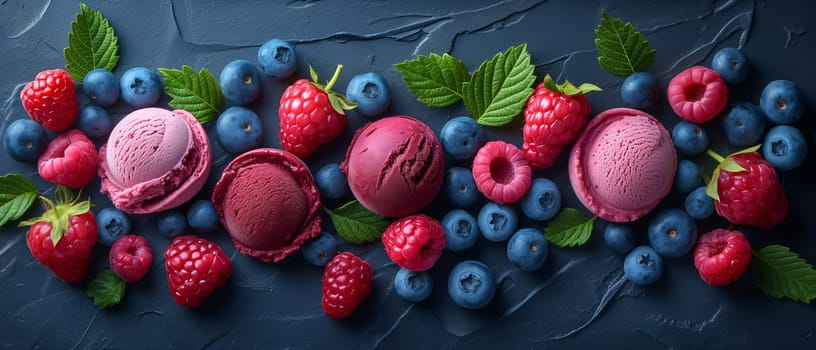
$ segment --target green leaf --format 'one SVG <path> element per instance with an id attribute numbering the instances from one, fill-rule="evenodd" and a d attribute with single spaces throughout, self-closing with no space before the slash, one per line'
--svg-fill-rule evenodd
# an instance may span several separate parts
<path id="1" fill-rule="evenodd" d="M 353 200 L 336 209 L 333 211 L 326 209 L 330 215 L 337 233 L 341 238 L 350 243 L 355 244 L 359 244 L 378 239 L 389 225 L 389 221 L 383 217 L 372 213 L 358 202 L 358 201 Z"/>
<path id="2" fill-rule="evenodd" d="M 98 11 L 88 8 L 85 4 L 80 3 L 81 12 L 77 14 L 75 21 L 71 23 L 72 30 L 68 36 L 68 46 L 63 50 L 66 61 L 66 70 L 75 82 L 82 82 L 86 74 L 93 69 L 102 68 L 112 71 L 118 61 L 118 38 L 108 20 Z"/>
<path id="3" fill-rule="evenodd" d="M 647 71 L 655 60 L 656 52 L 640 32 L 636 31 L 631 23 L 625 23 L 621 20 L 613 17 L 604 11 L 599 27 L 595 31 L 596 35 L 595 44 L 599 54 L 598 60 L 601 67 L 606 71 L 617 76 L 626 77 L 636 72 Z"/>
<path id="4" fill-rule="evenodd" d="M 124 295 L 126 287 L 126 282 L 114 273 L 110 268 L 99 273 L 94 279 L 89 282 L 86 292 L 88 296 L 94 299 L 95 305 L 101 309 L 104 309 L 115 305 L 120 302 Z"/>
<path id="5" fill-rule="evenodd" d="M 718 165 L 714 170 L 711 177 L 710 181 L 706 184 L 706 193 L 708 196 L 716 201 L 720 200 L 718 192 L 718 181 L 720 174 L 721 167 Z"/>
<path id="6" fill-rule="evenodd" d="M 158 68 L 164 77 L 165 87 L 165 91 L 171 98 L 169 105 L 173 108 L 185 110 L 193 114 L 200 123 L 204 124 L 216 118 L 222 109 L 223 97 L 219 85 L 216 79 L 210 72 L 203 68 L 197 73 L 191 67 L 184 65 L 181 70 L 177 70 L 164 68 Z"/>
<path id="7" fill-rule="evenodd" d="M 737 161 L 730 157 L 727 157 L 720 165 L 720 169 L 726 171 L 733 173 L 745 171 L 746 169 L 740 165 Z"/>
<path id="8" fill-rule="evenodd" d="M 775 298 L 781 298 L 786 297 L 796 301 L 808 304 L 816 297 L 816 270 L 797 254 L 790 251 L 786 246 L 772 245 L 753 252 L 752 271 L 753 281 L 765 293 Z"/>
<path id="9" fill-rule="evenodd" d="M 543 82 L 545 86 L 548 90 L 556 92 L 560 92 L 566 95 L 571 96 L 582 95 L 591 92 L 602 91 L 602 89 L 596 85 L 589 83 L 584 83 L 577 87 L 568 80 L 561 84 L 557 84 L 548 73 L 544 78 Z"/>
<path id="10" fill-rule="evenodd" d="M 7 222 L 19 219 L 32 205 L 38 196 L 38 192 L 36 186 L 27 178 L 19 174 L 12 174 L 0 175 L 0 226 L 4 226 Z"/>
<path id="11" fill-rule="evenodd" d="M 491 60 L 483 62 L 480 66 L 462 86 L 462 93 L 465 106 L 471 115 L 476 119 L 479 124 L 489 126 L 499 126 L 507 124 L 522 111 L 533 91 L 532 85 L 535 80 L 534 67 L 531 63 L 525 44 L 510 48 L 503 53 L 496 54 Z"/>
<path id="12" fill-rule="evenodd" d="M 586 243 L 590 237 L 594 226 L 595 217 L 591 218 L 587 218 L 577 210 L 572 208 L 564 208 L 559 213 L 548 225 L 545 229 L 545 236 L 550 243 L 558 247 L 573 247 L 582 245 Z"/>
<path id="13" fill-rule="evenodd" d="M 409 60 L 393 65 L 403 76 L 403 80 L 412 94 L 414 94 L 420 102 L 430 107 L 445 107 L 457 102 L 462 98 L 462 84 L 470 78 L 466 67 L 463 62 L 447 54 L 441 56 L 432 53 L 428 57 L 420 55 L 415 60 Z"/>

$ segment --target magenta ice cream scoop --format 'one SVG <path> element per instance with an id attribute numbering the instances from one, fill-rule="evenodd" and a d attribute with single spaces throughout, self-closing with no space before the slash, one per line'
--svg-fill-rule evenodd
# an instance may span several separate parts
<path id="1" fill-rule="evenodd" d="M 267 262 L 277 262 L 296 252 L 305 241 L 320 234 L 320 213 L 321 203 L 318 191 L 310 171 L 302 161 L 291 153 L 282 150 L 270 148 L 262 148 L 249 151 L 237 157 L 227 166 L 215 187 L 212 197 L 212 201 L 221 222 L 232 238 L 235 245 L 242 254 L 256 257 Z"/>
<path id="2" fill-rule="evenodd" d="M 618 222 L 634 221 L 650 212 L 669 192 L 672 186 L 677 166 L 677 156 L 669 133 L 656 118 L 642 111 L 626 108 L 615 108 L 603 112 L 591 120 L 572 148 L 569 160 L 569 177 L 573 188 L 580 201 L 591 211 L 607 221 Z"/>
<path id="3" fill-rule="evenodd" d="M 425 124 L 411 117 L 405 116 L 393 116 L 380 119 L 366 125 L 357 132 L 347 152 L 345 161 L 340 166 L 342 171 L 346 173 L 351 191 L 362 205 L 373 212 L 382 216 L 398 218 L 413 214 L 425 208 L 436 196 L 442 184 L 445 168 L 442 146 L 433 131 Z"/>
<path id="4" fill-rule="evenodd" d="M 211 149 L 205 130 L 192 114 L 182 110 L 172 111 L 160 108 L 143 108 L 128 114 L 112 130 L 107 143 L 100 148 L 98 173 L 101 179 L 101 192 L 107 193 L 116 208 L 128 213 L 149 213 L 163 211 L 180 205 L 192 198 L 203 186 L 207 179 L 211 166 Z"/>

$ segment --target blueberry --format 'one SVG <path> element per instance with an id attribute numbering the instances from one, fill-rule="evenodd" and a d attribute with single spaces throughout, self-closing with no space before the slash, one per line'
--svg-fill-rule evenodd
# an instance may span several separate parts
<path id="1" fill-rule="evenodd" d="M 297 65 L 297 59 L 296 52 L 293 46 L 287 42 L 279 39 L 273 39 L 264 43 L 259 49 L 257 57 L 258 64 L 265 75 L 282 80 L 288 78 L 296 71 Z"/>
<path id="2" fill-rule="evenodd" d="M 685 199 L 685 212 L 692 218 L 698 220 L 702 220 L 707 218 L 713 214 L 715 210 L 714 204 L 714 200 L 706 194 L 706 186 L 700 186 L 691 192 Z"/>
<path id="3" fill-rule="evenodd" d="M 176 210 L 171 210 L 159 214 L 157 218 L 157 229 L 160 234 L 171 239 L 187 233 L 188 229 L 188 224 L 185 215 Z"/>
<path id="4" fill-rule="evenodd" d="M 349 189 L 346 176 L 340 169 L 338 163 L 329 163 L 320 168 L 315 174 L 315 181 L 321 197 L 329 199 L 337 199 L 342 197 L 348 193 Z"/>
<path id="5" fill-rule="evenodd" d="M 685 194 L 689 193 L 702 184 L 701 168 L 694 161 L 688 160 L 680 160 L 677 165 L 677 169 L 673 185 L 674 188 L 678 193 Z"/>
<path id="6" fill-rule="evenodd" d="M 394 288 L 397 294 L 404 300 L 410 302 L 419 302 L 423 301 L 429 297 L 433 288 L 433 281 L 431 278 L 430 274 L 425 271 L 419 272 L 412 271 L 404 268 L 401 268 L 396 274 L 394 278 Z"/>
<path id="7" fill-rule="evenodd" d="M 544 263 L 548 254 L 548 243 L 542 232 L 533 228 L 523 228 L 515 232 L 510 239 L 507 246 L 507 253 L 508 259 L 513 265 L 522 270 L 527 271 L 533 271 L 541 267 Z"/>
<path id="8" fill-rule="evenodd" d="M 375 117 L 385 112 L 390 104 L 390 93 L 388 85 L 381 75 L 373 72 L 369 72 L 356 75 L 352 78 L 347 87 L 346 96 L 349 100 L 358 104 L 356 110 L 368 117 Z"/>
<path id="9" fill-rule="evenodd" d="M 716 52 L 712 60 L 711 67 L 714 71 L 718 72 L 722 78 L 727 84 L 732 85 L 740 83 L 747 78 L 749 71 L 749 64 L 744 54 L 739 49 L 731 47 L 727 47 Z"/>
<path id="10" fill-rule="evenodd" d="M 532 219 L 542 221 L 550 220 L 557 214 L 561 207 L 561 197 L 560 192 L 556 184 L 550 180 L 543 177 L 534 179 L 530 188 L 521 201 L 521 207 L 526 216 Z"/>
<path id="11" fill-rule="evenodd" d="M 100 107 L 92 105 L 88 105 L 81 110 L 78 119 L 78 128 L 89 137 L 96 138 L 104 138 L 109 134 L 113 127 L 113 123 L 110 116 L 106 110 Z"/>
<path id="12" fill-rule="evenodd" d="M 660 91 L 658 81 L 654 74 L 646 72 L 637 72 L 627 77 L 624 81 L 621 87 L 621 97 L 624 103 L 631 107 L 639 109 L 645 109 L 651 107 L 657 101 Z"/>
<path id="13" fill-rule="evenodd" d="M 196 200 L 190 207 L 187 212 L 187 222 L 192 230 L 197 233 L 209 233 L 214 231 L 218 228 L 219 222 L 219 218 L 215 210 L 211 201 L 207 200 Z"/>
<path id="14" fill-rule="evenodd" d="M 238 106 L 233 106 L 221 113 L 216 122 L 216 138 L 218 142 L 224 150 L 232 154 L 239 154 L 259 147 L 263 140 L 263 131 L 260 119 L 254 112 L 246 108 Z"/>
<path id="15" fill-rule="evenodd" d="M 633 249 L 626 257 L 624 261 L 624 274 L 627 279 L 637 285 L 648 285 L 654 283 L 661 277 L 663 269 L 663 264 L 661 256 L 655 250 L 648 246 L 640 246 Z"/>
<path id="16" fill-rule="evenodd" d="M 803 103 L 801 95 L 797 87 L 793 82 L 786 80 L 775 80 L 766 85 L 761 94 L 759 106 L 769 120 L 779 124 L 790 124 L 796 122 L 801 116 L 803 112 Z"/>
<path id="17" fill-rule="evenodd" d="M 443 228 L 446 240 L 446 248 L 452 251 L 463 251 L 469 249 L 475 245 L 479 234 L 479 227 L 475 218 L 467 211 L 460 209 L 454 209 L 447 213 L 442 219 L 440 223 Z"/>
<path id="18" fill-rule="evenodd" d="M 636 238 L 635 231 L 631 224 L 615 223 L 609 222 L 604 229 L 604 240 L 608 247 L 618 254 L 626 254 L 634 247 Z"/>
<path id="19" fill-rule="evenodd" d="M 807 143 L 803 135 L 797 128 L 787 125 L 779 125 L 770 129 L 767 134 L 763 143 L 762 150 L 763 156 L 771 165 L 780 170 L 786 171 L 794 169 L 801 165 L 805 158 L 807 153 Z"/>
<path id="20" fill-rule="evenodd" d="M 107 69 L 97 68 L 87 73 L 83 79 L 82 86 L 86 94 L 92 102 L 100 106 L 109 106 L 115 103 L 120 95 L 120 84 L 114 74 Z"/>
<path id="21" fill-rule="evenodd" d="M 446 153 L 455 159 L 467 159 L 473 157 L 485 141 L 482 128 L 474 119 L 469 116 L 458 116 L 447 121 L 443 126 L 440 132 L 440 141 Z"/>
<path id="22" fill-rule="evenodd" d="M 453 207 L 460 208 L 467 208 L 475 204 L 479 197 L 479 193 L 477 188 L 471 171 L 463 167 L 451 167 L 446 172 L 443 184 L 443 192 L 444 196 Z"/>
<path id="23" fill-rule="evenodd" d="M 500 242 L 508 239 L 515 230 L 518 222 L 517 216 L 512 206 L 502 204 L 498 204 L 494 202 L 489 202 L 483 206 L 478 215 L 478 225 L 483 236 L 487 239 L 494 242 Z"/>
<path id="24" fill-rule="evenodd" d="M 3 136 L 3 143 L 6 150 L 12 158 L 18 161 L 31 163 L 36 162 L 38 158 L 48 146 L 48 137 L 46 131 L 43 126 L 31 119 L 18 119 L 9 125 Z"/>
<path id="25" fill-rule="evenodd" d="M 679 257 L 687 253 L 694 247 L 697 237 L 697 227 L 695 222 L 685 211 L 678 209 L 665 209 L 656 215 L 650 223 L 648 230 L 650 244 L 660 255 L 670 257 Z"/>
<path id="26" fill-rule="evenodd" d="M 253 63 L 247 60 L 240 59 L 229 62 L 222 70 L 219 78 L 219 82 L 224 98 L 229 102 L 236 105 L 245 105 L 256 100 L 261 94 L 261 77 L 259 71 Z"/>
<path id="27" fill-rule="evenodd" d="M 749 103 L 737 103 L 732 105 L 728 112 L 722 120 L 722 128 L 728 142 L 733 145 L 741 147 L 745 147 L 753 145 L 759 142 L 764 132 L 765 126 L 765 118 L 762 111 L 756 105 Z"/>
<path id="28" fill-rule="evenodd" d="M 130 106 L 134 108 L 141 108 L 155 105 L 158 101 L 162 92 L 162 83 L 158 74 L 153 70 L 142 67 L 135 67 L 126 71 L 122 76 L 120 80 L 120 97 Z"/>
<path id="29" fill-rule="evenodd" d="M 133 233 L 131 223 L 127 215 L 119 210 L 114 208 L 103 208 L 96 216 L 96 221 L 98 228 L 98 240 L 102 245 L 110 247 L 121 236 Z"/>
<path id="30" fill-rule="evenodd" d="M 321 235 L 306 242 L 305 242 L 301 248 L 301 252 L 305 260 L 309 263 L 315 266 L 325 266 L 337 253 L 337 240 L 334 235 L 324 231 Z"/>
<path id="31" fill-rule="evenodd" d="M 686 121 L 682 121 L 674 126 L 672 130 L 672 140 L 678 152 L 688 156 L 693 156 L 701 154 L 705 151 L 708 146 L 709 140 L 706 131 L 696 124 Z"/>
<path id="32" fill-rule="evenodd" d="M 468 309 L 478 309 L 487 305 L 493 299 L 496 289 L 496 284 L 493 276 L 485 264 L 472 260 L 467 260 L 461 262 L 454 267 L 449 275 L 448 284 L 448 290 L 450 298 L 453 302 L 461 307 Z"/>

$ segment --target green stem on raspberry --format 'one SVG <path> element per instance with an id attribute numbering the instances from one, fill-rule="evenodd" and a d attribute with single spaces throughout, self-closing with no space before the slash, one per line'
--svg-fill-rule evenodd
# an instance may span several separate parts
<path id="1" fill-rule="evenodd" d="M 712 150 L 711 149 L 707 149 L 706 154 L 713 158 L 715 160 L 719 163 L 721 163 L 725 160 L 724 157 L 723 157 Z"/>
<path id="2" fill-rule="evenodd" d="M 343 65 L 339 64 L 336 69 L 331 79 L 327 84 L 325 87 L 325 91 L 330 91 L 336 83 L 338 81 L 341 71 L 342 73 Z"/>

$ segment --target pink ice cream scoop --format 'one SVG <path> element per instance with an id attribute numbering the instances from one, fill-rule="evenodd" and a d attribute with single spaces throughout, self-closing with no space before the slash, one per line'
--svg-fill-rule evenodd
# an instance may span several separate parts
<path id="1" fill-rule="evenodd" d="M 425 124 L 411 117 L 405 116 L 391 116 L 370 123 L 358 130 L 347 152 L 345 161 L 340 166 L 342 171 L 346 173 L 349 186 L 353 194 L 363 206 L 377 214 L 388 217 L 403 217 L 420 211 L 434 199 L 441 187 L 445 171 L 443 149 L 434 132 Z"/>
<path id="2" fill-rule="evenodd" d="M 623 108 L 606 110 L 592 119 L 573 147 L 569 159 L 569 176 L 574 191 L 582 203 L 591 211 L 607 221 L 616 222 L 634 221 L 650 212 L 669 192 L 672 186 L 677 165 L 677 158 L 670 134 L 653 116 L 638 110 Z"/>
<path id="3" fill-rule="evenodd" d="M 134 111 L 123 118 L 112 130 L 107 143 L 101 147 L 98 157 L 99 161 L 98 174 L 101 179 L 101 192 L 107 193 L 116 208 L 128 213 L 142 214 L 163 211 L 180 205 L 192 198 L 205 184 L 211 168 L 211 149 L 205 130 L 192 114 L 182 110 L 171 111 L 159 108 L 145 108 Z"/>
<path id="4" fill-rule="evenodd" d="M 256 257 L 266 262 L 277 262 L 297 251 L 304 242 L 319 235 L 321 231 L 321 222 L 320 213 L 321 203 L 318 191 L 310 171 L 300 159 L 287 151 L 271 148 L 262 148 L 249 151 L 237 157 L 226 167 L 213 192 L 212 201 L 221 222 L 242 254 Z"/>

